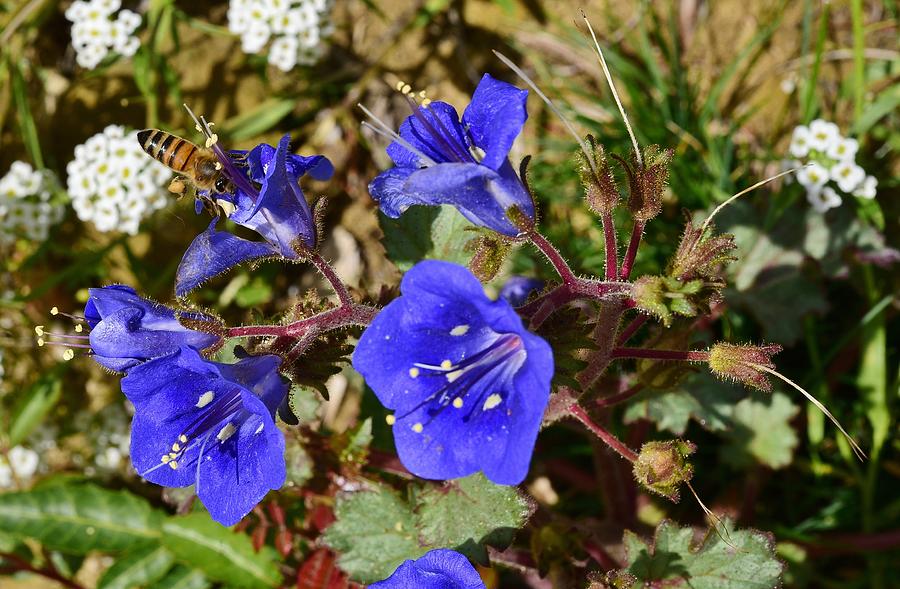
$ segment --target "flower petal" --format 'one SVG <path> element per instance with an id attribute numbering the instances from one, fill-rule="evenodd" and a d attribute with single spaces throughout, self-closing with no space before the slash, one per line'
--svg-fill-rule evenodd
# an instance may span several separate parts
<path id="1" fill-rule="evenodd" d="M 307 173 L 316 180 L 327 180 L 333 175 L 334 169 L 332 163 L 323 155 L 305 156 L 293 154 L 288 154 L 286 164 L 288 170 L 294 177 L 299 178 Z M 267 144 L 260 144 L 249 152 L 245 152 L 250 169 L 250 178 L 257 183 L 262 183 L 265 179 L 267 166 L 276 154 L 276 148 Z"/>
<path id="2" fill-rule="evenodd" d="M 369 585 L 369 589 L 485 589 L 485 585 L 479 574 L 472 565 L 463 555 L 448 549 L 437 549 L 429 552 L 416 560 L 408 560 L 401 564 L 388 579 Z"/>
<path id="3" fill-rule="evenodd" d="M 469 150 L 469 143 L 455 107 L 447 103 L 439 101 L 430 103 L 425 107 L 418 107 L 415 112 L 404 120 L 400 127 L 399 134 L 406 142 L 436 163 L 459 162 L 474 163 L 474 159 Z M 388 146 L 387 153 L 397 166 L 404 167 L 418 168 L 426 165 L 417 154 L 411 152 L 400 143 L 395 141 Z"/>
<path id="4" fill-rule="evenodd" d="M 528 91 L 496 79 L 486 72 L 475 91 L 471 101 L 464 113 L 462 119 L 476 146 L 482 149 L 485 153 L 481 163 L 495 170 L 499 169 L 506 160 L 515 139 L 521 131 L 528 116 L 526 107 Z"/>
<path id="5" fill-rule="evenodd" d="M 243 262 L 277 255 L 278 251 L 269 243 L 253 242 L 235 236 L 227 232 L 215 231 L 215 219 L 207 229 L 196 237 L 183 256 L 176 273 L 176 296 L 183 297 L 207 280 L 218 275 Z"/>

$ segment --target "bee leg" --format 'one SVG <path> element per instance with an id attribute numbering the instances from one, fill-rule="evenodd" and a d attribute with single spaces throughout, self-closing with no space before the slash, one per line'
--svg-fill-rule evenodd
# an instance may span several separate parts
<path id="1" fill-rule="evenodd" d="M 181 179 L 177 178 L 172 180 L 167 189 L 172 193 L 178 195 L 179 199 L 185 195 L 186 189 L 186 185 Z"/>

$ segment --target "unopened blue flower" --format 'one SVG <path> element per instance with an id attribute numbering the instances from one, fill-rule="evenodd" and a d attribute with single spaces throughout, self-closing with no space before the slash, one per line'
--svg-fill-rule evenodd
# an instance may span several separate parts
<path id="1" fill-rule="evenodd" d="M 429 552 L 416 560 L 408 560 L 401 564 L 388 579 L 369 585 L 369 589 L 485 589 L 485 584 L 471 563 L 462 555 L 452 550 L 446 549 L 437 549 Z"/>
<path id="2" fill-rule="evenodd" d="M 445 261 L 422 261 L 406 273 L 401 284 L 401 296 L 385 307 L 363 334 L 353 355 L 353 363 L 384 406 L 395 412 L 390 418 L 400 461 L 415 475 L 432 480 L 462 477 L 481 470 L 496 484 L 518 484 L 525 478 L 549 394 L 554 365 L 551 347 L 541 338 L 527 331 L 515 311 L 505 300 L 490 301 L 479 282 L 466 268 Z"/>
<path id="3" fill-rule="evenodd" d="M 220 342 L 220 336 L 187 328 L 179 322 L 173 309 L 141 297 L 131 287 L 123 285 L 111 285 L 106 287 L 89 289 L 89 298 L 84 311 L 85 318 L 90 329 L 89 340 L 93 358 L 103 366 L 115 371 L 126 371 L 141 363 L 173 352 L 181 346 L 189 346 L 201 351 Z M 183 317 L 201 320 L 207 318 L 197 313 L 182 313 Z"/>
<path id="4" fill-rule="evenodd" d="M 436 102 L 420 107 L 401 125 L 399 134 L 403 141 L 393 141 L 386 150 L 397 166 L 379 175 L 369 186 L 370 193 L 387 216 L 397 219 L 410 205 L 453 205 L 472 222 L 510 236 L 520 233 L 521 229 L 510 221 L 509 210 L 515 207 L 529 219 L 534 219 L 535 212 L 532 198 L 509 162 L 508 155 L 514 141 L 527 119 L 526 103 L 527 92 L 485 74 L 478 86 L 460 121 L 457 111 L 448 103 Z"/>
<path id="5" fill-rule="evenodd" d="M 518 307 L 524 304 L 531 293 L 544 287 L 545 281 L 535 278 L 520 276 L 511 276 L 503 285 L 500 290 L 500 297 L 506 300 L 514 307 Z"/>
<path id="6" fill-rule="evenodd" d="M 254 182 L 233 182 L 236 188 L 233 194 L 211 194 L 223 208 L 229 211 L 228 220 L 257 232 L 265 241 L 250 241 L 216 229 L 217 219 L 193 241 L 184 255 L 176 275 L 176 296 L 183 296 L 206 280 L 219 274 L 242 262 L 270 257 L 300 258 L 303 251 L 315 250 L 318 239 L 316 225 L 308 203 L 299 186 L 299 180 L 305 173 L 320 181 L 330 178 L 334 168 L 325 156 L 300 156 L 289 153 L 290 136 L 284 136 L 277 147 L 264 144 L 259 145 L 249 152 L 232 152 L 233 157 L 245 160 L 246 180 Z"/>
<path id="7" fill-rule="evenodd" d="M 225 526 L 235 524 L 263 499 L 269 490 L 281 488 L 285 480 L 284 437 L 274 421 L 275 410 L 287 394 L 288 385 L 278 372 L 280 358 L 272 355 L 246 357 L 234 364 L 222 364 L 206 360 L 191 348 L 183 347 L 171 354 L 134 367 L 122 381 L 122 391 L 135 407 L 131 438 L 131 458 L 136 471 L 150 482 L 169 487 L 195 486 L 196 493 L 214 519 Z"/>

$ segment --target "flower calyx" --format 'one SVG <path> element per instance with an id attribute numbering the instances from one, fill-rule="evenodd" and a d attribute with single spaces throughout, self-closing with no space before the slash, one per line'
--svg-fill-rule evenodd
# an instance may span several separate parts
<path id="1" fill-rule="evenodd" d="M 746 345 L 739 345 L 719 342 L 710 349 L 708 364 L 713 374 L 720 379 L 738 382 L 750 387 L 766 392 L 771 392 L 772 386 L 764 369 L 775 370 L 775 365 L 770 358 L 782 350 L 781 345 L 773 344 L 760 346 Z"/>
<path id="2" fill-rule="evenodd" d="M 696 445 L 688 441 L 677 439 L 674 440 L 648 442 L 643 445 L 633 468 L 633 472 L 637 481 L 646 488 L 677 503 L 680 498 L 679 486 L 683 483 L 687 483 L 691 480 L 693 473 L 693 466 L 687 461 L 688 457 L 696 451 Z"/>
<path id="3" fill-rule="evenodd" d="M 656 145 L 650 145 L 643 149 L 643 165 L 625 166 L 628 173 L 630 191 L 627 204 L 636 221 L 645 223 L 658 215 L 661 210 L 663 193 L 668 180 L 670 164 L 673 158 L 674 151 L 670 149 L 663 149 Z"/>
<path id="4" fill-rule="evenodd" d="M 578 151 L 576 155 L 578 170 L 585 193 L 585 199 L 590 209 L 596 214 L 601 217 L 611 214 L 620 201 L 621 196 L 605 151 L 602 145 L 591 135 L 587 135 L 585 142 L 589 153 Z"/>

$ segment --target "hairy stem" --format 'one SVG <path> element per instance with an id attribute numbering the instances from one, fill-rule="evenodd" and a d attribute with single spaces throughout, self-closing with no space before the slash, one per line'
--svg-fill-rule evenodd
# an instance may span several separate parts
<path id="1" fill-rule="evenodd" d="M 545 255 L 562 279 L 564 284 L 568 285 L 576 283 L 578 279 L 566 261 L 556 247 L 551 243 L 542 235 L 536 231 L 533 230 L 527 233 L 527 237 L 534 246 Z"/>
<path id="2" fill-rule="evenodd" d="M 379 309 L 365 305 L 351 304 L 334 308 L 310 317 L 284 325 L 262 325 L 231 327 L 227 330 L 226 337 L 244 337 L 248 336 L 267 337 L 287 337 L 296 339 L 314 331 L 318 333 L 353 325 L 360 325 L 365 326 L 372 322 Z"/>
<path id="3" fill-rule="evenodd" d="M 651 349 L 621 347 L 613 349 L 610 357 L 616 359 L 629 358 L 648 359 L 697 362 L 706 362 L 709 358 L 709 353 L 705 351 L 688 351 Z"/>
<path id="4" fill-rule="evenodd" d="M 620 346 L 629 340 L 643 325 L 650 317 L 649 315 L 640 314 L 632 320 L 620 334 L 616 341 L 616 345 Z"/>
<path id="5" fill-rule="evenodd" d="M 637 453 L 632 450 L 617 438 L 610 432 L 593 421 L 583 408 L 576 403 L 568 408 L 568 414 L 584 425 L 590 431 L 622 457 L 632 463 L 636 461 L 638 457 Z"/>
<path id="6" fill-rule="evenodd" d="M 628 280 L 635 261 L 645 226 L 645 222 L 641 221 L 635 221 L 630 240 L 622 265 L 619 275 L 620 280 Z"/>
<path id="7" fill-rule="evenodd" d="M 597 407 L 604 408 L 610 407 L 623 402 L 633 397 L 639 393 L 645 388 L 643 384 L 638 383 L 619 393 L 606 397 L 596 398 Z"/>
<path id="8" fill-rule="evenodd" d="M 342 307 L 347 307 L 352 306 L 352 299 L 346 287 L 337 275 L 333 267 L 317 252 L 311 256 L 311 261 L 316 268 L 329 283 L 339 299 Z"/>
<path id="9" fill-rule="evenodd" d="M 606 212 L 602 218 L 602 225 L 605 241 L 605 276 L 608 281 L 615 280 L 618 274 L 617 267 L 618 262 L 617 239 L 613 217 L 611 212 Z"/>

